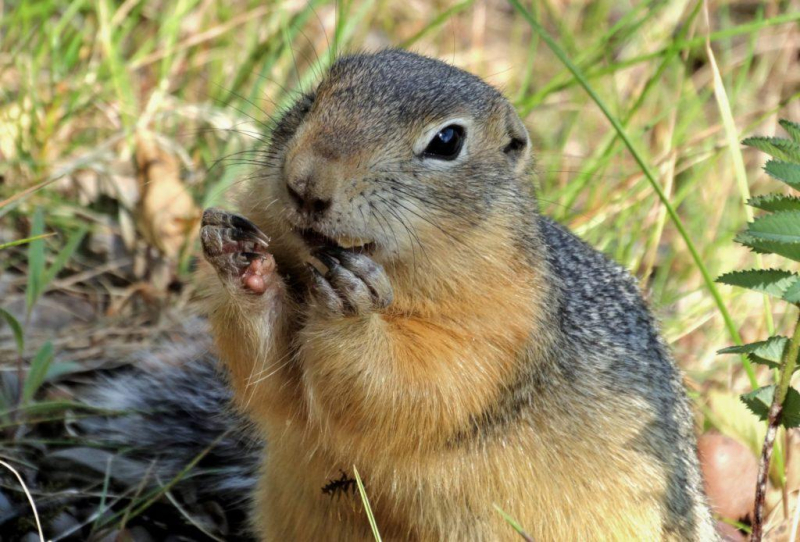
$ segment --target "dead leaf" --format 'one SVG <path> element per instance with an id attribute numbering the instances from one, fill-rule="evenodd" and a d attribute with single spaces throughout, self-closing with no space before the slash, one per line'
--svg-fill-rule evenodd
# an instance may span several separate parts
<path id="1" fill-rule="evenodd" d="M 154 247 L 164 256 L 172 261 L 176 260 L 181 250 L 194 235 L 200 218 L 200 211 L 180 178 L 180 165 L 178 159 L 160 147 L 152 133 L 140 130 L 136 138 L 136 158 L 140 197 L 136 210 L 136 221 L 138 229 L 149 245 Z"/>

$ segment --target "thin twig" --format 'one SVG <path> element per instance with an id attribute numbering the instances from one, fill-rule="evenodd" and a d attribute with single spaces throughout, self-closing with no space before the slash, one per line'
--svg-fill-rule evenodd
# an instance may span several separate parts
<path id="1" fill-rule="evenodd" d="M 783 355 L 780 371 L 780 379 L 775 391 L 773 401 L 768 413 L 768 427 L 761 455 L 757 482 L 753 524 L 752 525 L 751 542 L 760 542 L 763 535 L 763 528 L 765 499 L 770 463 L 776 434 L 780 425 L 784 402 L 787 396 L 791 380 L 800 350 L 800 319 L 797 320 L 791 341 Z"/>
<path id="2" fill-rule="evenodd" d="M 764 507 L 766 491 L 770 462 L 772 454 L 775 436 L 780 422 L 780 416 L 783 405 L 776 400 L 774 400 L 770 408 L 768 418 L 768 428 L 761 454 L 756 489 L 754 518 L 751 535 L 751 542 L 760 542 L 763 535 Z"/>

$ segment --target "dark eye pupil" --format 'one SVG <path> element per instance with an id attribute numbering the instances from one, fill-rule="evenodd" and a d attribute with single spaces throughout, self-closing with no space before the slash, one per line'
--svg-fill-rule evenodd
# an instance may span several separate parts
<path id="1" fill-rule="evenodd" d="M 464 135 L 464 128 L 455 124 L 444 128 L 435 135 L 428 145 L 424 152 L 424 156 L 426 157 L 444 160 L 454 160 L 459 154 L 463 145 Z"/>

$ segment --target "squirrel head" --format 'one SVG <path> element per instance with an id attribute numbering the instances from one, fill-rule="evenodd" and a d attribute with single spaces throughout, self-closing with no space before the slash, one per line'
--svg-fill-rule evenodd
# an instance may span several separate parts
<path id="1" fill-rule="evenodd" d="M 325 243 L 368 252 L 381 264 L 442 257 L 440 247 L 458 245 L 456 239 L 498 217 L 534 208 L 529 172 L 531 164 L 529 135 L 511 104 L 495 89 L 477 77 L 441 61 L 398 50 L 387 50 L 376 53 L 347 56 L 336 61 L 314 91 L 304 96 L 283 116 L 274 129 L 268 155 L 270 167 L 258 177 L 242 206 L 258 222 L 267 224 L 280 264 L 300 264 L 312 249 Z"/>

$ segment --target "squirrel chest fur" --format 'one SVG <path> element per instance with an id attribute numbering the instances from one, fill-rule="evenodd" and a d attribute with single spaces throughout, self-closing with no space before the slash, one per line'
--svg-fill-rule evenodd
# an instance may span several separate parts
<path id="1" fill-rule="evenodd" d="M 340 58 L 312 94 L 305 95 L 277 123 L 260 169 L 239 200 L 242 217 L 211 209 L 205 213 L 201 235 L 206 258 L 219 277 L 209 277 L 209 314 L 219 355 L 227 366 L 236 401 L 266 439 L 254 513 L 255 533 L 265 540 L 368 540 L 373 535 L 352 482 L 354 466 L 362 477 L 380 533 L 387 540 L 497 540 L 517 537 L 497 508 L 512 516 L 536 540 L 713 540 L 717 536 L 701 489 L 691 414 L 678 372 L 630 275 L 553 222 L 539 215 L 530 177 L 530 144 L 527 132 L 507 99 L 480 79 L 444 63 L 405 52 L 393 50 Z"/>

